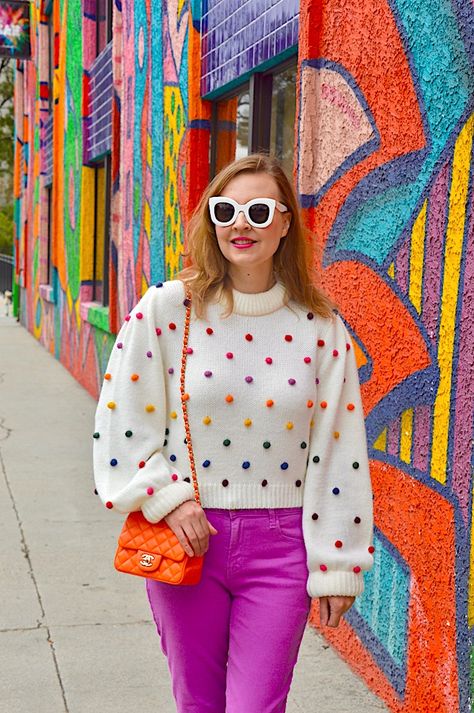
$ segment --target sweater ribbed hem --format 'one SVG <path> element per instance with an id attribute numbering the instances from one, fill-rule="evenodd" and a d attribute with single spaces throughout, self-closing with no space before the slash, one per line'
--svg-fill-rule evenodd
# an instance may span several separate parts
<path id="1" fill-rule="evenodd" d="M 233 483 L 230 479 L 227 486 L 222 486 L 222 481 L 218 483 L 207 483 L 199 484 L 199 488 L 202 506 L 212 508 L 240 509 L 255 508 L 272 508 L 301 507 L 303 503 L 303 486 L 298 488 L 293 484 L 269 484 L 262 487 L 261 482 L 255 483 Z"/>
<path id="2" fill-rule="evenodd" d="M 363 593 L 364 587 L 364 582 L 362 573 L 356 574 L 351 572 L 337 571 L 327 571 L 325 572 L 311 572 L 308 578 L 307 587 L 308 594 L 312 597 L 331 596 L 357 596 Z"/>
<path id="3" fill-rule="evenodd" d="M 144 502 L 141 508 L 144 516 L 149 522 L 154 523 L 158 522 L 182 503 L 187 500 L 194 499 L 194 490 L 192 484 L 182 481 L 176 481 L 162 488 Z"/>

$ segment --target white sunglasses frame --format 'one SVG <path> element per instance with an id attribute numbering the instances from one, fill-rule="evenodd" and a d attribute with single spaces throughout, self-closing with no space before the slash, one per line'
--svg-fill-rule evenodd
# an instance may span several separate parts
<path id="1" fill-rule="evenodd" d="M 288 211 L 288 208 L 282 203 L 271 198 L 256 198 L 249 201 L 245 204 L 240 204 L 230 198 L 222 196 L 214 196 L 209 198 L 209 209 L 212 222 L 216 225 L 222 227 L 227 227 L 235 223 L 240 212 L 243 212 L 247 221 L 252 227 L 259 228 L 264 228 L 269 226 L 272 222 L 274 217 L 275 209 L 276 208 L 283 213 Z M 250 217 L 249 210 L 252 205 L 260 203 L 266 205 L 269 209 L 269 218 L 263 223 L 255 223 Z M 221 202 L 227 202 L 234 206 L 235 212 L 231 220 L 226 222 L 219 221 L 216 217 L 215 212 L 215 206 Z"/>

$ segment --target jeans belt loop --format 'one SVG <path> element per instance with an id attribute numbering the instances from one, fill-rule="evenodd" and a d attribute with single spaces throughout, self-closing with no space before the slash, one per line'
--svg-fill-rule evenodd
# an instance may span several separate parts
<path id="1" fill-rule="evenodd" d="M 276 512 L 274 508 L 270 508 L 268 511 L 269 517 L 269 526 L 272 530 L 276 527 L 277 523 L 277 516 Z"/>

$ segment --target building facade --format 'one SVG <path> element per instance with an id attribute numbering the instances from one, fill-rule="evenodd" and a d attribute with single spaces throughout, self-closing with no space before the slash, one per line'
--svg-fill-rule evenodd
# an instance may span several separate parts
<path id="1" fill-rule="evenodd" d="M 317 240 L 316 260 L 324 286 L 337 303 L 357 350 L 375 497 L 375 566 L 365 577 L 366 588 L 339 628 L 323 634 L 392 711 L 407 713 L 470 711 L 472 628 L 474 624 L 474 553 L 472 541 L 472 441 L 474 381 L 474 270 L 473 113 L 474 5 L 460 0 L 194 0 L 37 0 L 31 3 L 32 59 L 17 62 L 15 85 L 15 302 L 22 324 L 96 397 L 114 338 L 125 316 L 152 282 L 172 278 L 183 265 L 187 221 L 206 183 L 218 169 L 235 157 L 262 148 L 279 156 L 296 186 L 306 228 Z"/>

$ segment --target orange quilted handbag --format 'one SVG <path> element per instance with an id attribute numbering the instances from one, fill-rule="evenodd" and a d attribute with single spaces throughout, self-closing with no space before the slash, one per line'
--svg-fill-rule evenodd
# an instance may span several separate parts
<path id="1" fill-rule="evenodd" d="M 139 510 L 128 515 L 120 534 L 114 562 L 115 568 L 122 572 L 158 580 L 171 584 L 191 585 L 199 583 L 204 557 L 191 557 L 185 552 L 174 533 L 164 520 L 150 524 Z M 185 373 L 191 306 L 191 292 L 186 284 L 186 314 L 184 331 L 180 381 L 182 406 L 190 464 L 196 501 L 200 504 L 200 499 L 191 440 L 186 404 L 188 396 L 184 391 Z"/>

